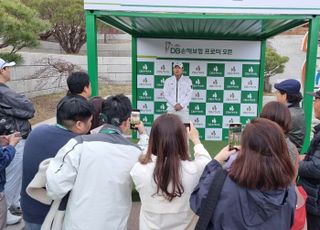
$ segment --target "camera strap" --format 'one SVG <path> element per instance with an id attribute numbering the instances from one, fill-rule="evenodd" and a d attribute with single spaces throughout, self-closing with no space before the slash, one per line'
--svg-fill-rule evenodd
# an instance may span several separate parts
<path id="1" fill-rule="evenodd" d="M 196 225 L 195 230 L 204 230 L 208 229 L 210 222 L 213 218 L 215 210 L 219 200 L 220 194 L 227 176 L 227 172 L 221 167 L 217 167 L 216 173 L 212 179 L 212 181 L 208 191 L 207 198 L 203 201 L 202 201 L 199 219 Z M 210 226 L 213 227 L 215 226 Z"/>

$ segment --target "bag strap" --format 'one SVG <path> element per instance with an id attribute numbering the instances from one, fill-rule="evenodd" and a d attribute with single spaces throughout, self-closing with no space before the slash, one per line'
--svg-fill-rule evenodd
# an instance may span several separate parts
<path id="1" fill-rule="evenodd" d="M 202 202 L 200 216 L 195 228 L 195 230 L 203 230 L 207 229 L 209 222 L 211 219 L 213 215 L 218 202 L 223 185 L 227 175 L 226 171 L 221 168 L 223 167 L 219 167 L 216 172 L 216 174 L 213 178 L 207 195 L 207 198 Z"/>

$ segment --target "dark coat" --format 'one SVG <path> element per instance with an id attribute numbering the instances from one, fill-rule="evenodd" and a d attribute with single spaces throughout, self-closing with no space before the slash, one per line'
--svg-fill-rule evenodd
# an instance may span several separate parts
<path id="1" fill-rule="evenodd" d="M 28 98 L 23 95 L 17 93 L 4 84 L 0 82 L 0 100 L 2 105 L 4 105 L 5 106 L 0 106 L 0 114 L 3 114 L 9 116 L 15 120 L 17 130 L 14 130 L 20 132 L 22 137 L 25 138 L 31 130 L 31 126 L 28 120 L 29 119 L 30 119 L 34 116 L 35 110 L 32 103 Z"/>
<path id="2" fill-rule="evenodd" d="M 293 106 L 289 106 L 289 109 L 291 116 L 292 127 L 291 128 L 287 135 L 292 143 L 296 146 L 299 152 L 300 152 L 304 142 L 306 125 L 304 111 L 301 107 Z"/>
<path id="3" fill-rule="evenodd" d="M 319 196 L 320 190 L 320 124 L 315 127 L 315 131 L 314 136 L 310 144 L 308 151 L 304 160 L 299 163 L 299 169 L 298 174 L 300 177 L 299 183 L 301 184 L 308 195 L 306 206 L 307 208 L 307 212 L 315 215 L 320 216 L 320 194 Z"/>
<path id="4" fill-rule="evenodd" d="M 275 229 L 280 230 L 288 230 L 293 223 L 294 217 L 294 213 L 297 199 L 294 186 L 292 185 L 285 189 L 263 192 L 259 190 L 251 190 L 240 187 L 227 176 L 220 195 L 214 215 L 210 221 L 210 225 L 209 229 L 221 230 L 224 229 L 235 229 L 240 230 L 244 229 L 265 230 Z M 217 168 L 222 166 L 215 160 L 212 160 L 206 167 L 200 179 L 199 183 L 192 194 L 190 200 L 191 209 L 198 215 L 200 214 L 200 207 L 207 195 L 210 184 L 215 174 Z"/>

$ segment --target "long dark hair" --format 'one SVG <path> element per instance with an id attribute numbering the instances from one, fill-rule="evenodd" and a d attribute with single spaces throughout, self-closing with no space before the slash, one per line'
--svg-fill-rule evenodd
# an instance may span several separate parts
<path id="1" fill-rule="evenodd" d="M 168 200 L 171 201 L 176 197 L 181 197 L 184 191 L 181 175 L 181 160 L 190 160 L 188 153 L 187 134 L 186 129 L 180 119 L 176 115 L 168 114 L 164 114 L 157 118 L 152 126 L 147 153 L 140 158 L 141 164 L 146 164 L 150 162 L 152 154 L 158 157 L 157 158 L 153 174 L 153 178 L 157 186 L 157 190 L 155 194 L 162 195 Z"/>
<path id="2" fill-rule="evenodd" d="M 295 175 L 295 171 L 290 159 L 284 134 L 280 127 L 274 122 L 264 118 L 258 118 L 252 120 L 250 123 L 246 125 L 241 137 L 241 151 L 231 167 L 229 174 L 230 178 L 238 184 L 239 186 L 250 189 L 259 189 L 265 191 L 286 188 L 292 181 Z"/>

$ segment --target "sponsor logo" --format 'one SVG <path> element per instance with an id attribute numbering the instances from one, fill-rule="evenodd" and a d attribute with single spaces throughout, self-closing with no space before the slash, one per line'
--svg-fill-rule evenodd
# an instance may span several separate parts
<path id="1" fill-rule="evenodd" d="M 242 65 L 238 63 L 227 63 L 226 66 L 226 76 L 235 77 L 241 77 L 242 67 Z"/>
<path id="2" fill-rule="evenodd" d="M 259 77 L 258 72 L 259 74 L 259 65 L 245 64 L 243 66 L 243 77 Z"/>
<path id="3" fill-rule="evenodd" d="M 142 120 L 145 124 L 146 123 L 148 122 L 148 119 L 145 115 Z"/>
<path id="4" fill-rule="evenodd" d="M 220 129 L 207 129 L 206 131 L 206 135 L 205 139 L 208 140 L 222 140 L 222 130 Z"/>
<path id="5" fill-rule="evenodd" d="M 202 90 L 204 91 L 193 91 L 192 98 L 193 101 L 202 102 L 206 102 L 206 91 Z"/>
<path id="6" fill-rule="evenodd" d="M 195 75 L 196 76 L 200 75 L 204 75 L 205 73 L 200 66 L 201 65 L 197 65 L 195 69 L 196 70 L 193 70 L 191 71 L 191 75 Z"/>
<path id="7" fill-rule="evenodd" d="M 225 67 L 224 64 L 208 63 L 208 76 L 216 76 L 220 77 L 224 76 L 224 71 Z"/>
<path id="8" fill-rule="evenodd" d="M 204 128 L 205 126 L 205 116 L 190 116 L 189 118 L 197 128 Z"/>
<path id="9" fill-rule="evenodd" d="M 240 104 L 224 104 L 225 109 L 224 114 L 227 115 L 239 115 L 240 113 Z"/>
<path id="10" fill-rule="evenodd" d="M 243 90 L 253 91 L 257 91 L 258 89 L 258 79 L 256 78 L 243 78 L 242 82 L 242 86 Z"/>
<path id="11" fill-rule="evenodd" d="M 207 89 L 222 90 L 224 89 L 224 78 L 214 77 L 208 77 L 207 80 L 208 84 L 207 82 Z"/>
<path id="12" fill-rule="evenodd" d="M 180 45 L 179 44 L 175 44 L 169 41 L 165 41 L 164 46 L 165 44 L 165 51 L 166 53 L 170 52 L 171 53 L 175 53 L 175 49 L 178 48 L 180 48 Z"/>
<path id="13" fill-rule="evenodd" d="M 171 75 L 171 71 L 168 67 L 169 64 L 167 63 L 166 62 L 167 66 L 165 64 L 159 63 L 159 65 L 156 65 L 156 75 Z"/>
<path id="14" fill-rule="evenodd" d="M 257 112 L 257 105 L 255 104 L 242 104 L 241 107 L 241 116 L 249 116 L 247 117 L 252 116 L 250 117 L 255 116 L 256 116 Z"/>
<path id="15" fill-rule="evenodd" d="M 154 71 L 153 73 L 153 67 L 154 69 L 153 64 L 155 63 L 151 62 L 138 62 L 138 74 L 149 75 L 153 75 Z"/>

